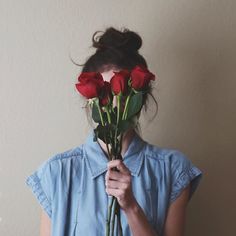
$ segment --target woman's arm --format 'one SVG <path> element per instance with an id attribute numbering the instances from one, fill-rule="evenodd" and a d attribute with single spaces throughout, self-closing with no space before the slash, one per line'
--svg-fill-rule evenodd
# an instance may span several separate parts
<path id="1" fill-rule="evenodd" d="M 170 206 L 168 210 L 166 221 L 164 228 L 164 236 L 183 236 L 184 234 L 184 229 L 186 208 L 188 201 L 190 186 L 189 184 L 189 186 L 185 188 L 181 194 Z M 137 203 L 127 211 L 125 212 L 128 220 L 128 223 L 134 236 L 143 236 L 141 235 L 150 236 L 159 236 L 153 230 L 146 217 L 141 207 Z"/>
<path id="2" fill-rule="evenodd" d="M 190 183 L 183 191 L 180 195 L 170 206 L 168 210 L 167 217 L 165 222 L 164 231 L 164 236 L 183 236 L 184 234 L 185 227 L 186 210 L 189 197 L 190 187 Z"/>
<path id="3" fill-rule="evenodd" d="M 40 236 L 50 236 L 51 234 L 51 221 L 47 214 L 46 214 L 44 210 L 42 210 L 41 215 L 41 221 L 40 232 Z"/>
<path id="4" fill-rule="evenodd" d="M 125 210 L 125 213 L 127 218 L 128 224 L 131 230 L 133 236 L 144 236 L 142 235 L 149 236 L 158 236 L 157 234 L 149 223 L 143 210 L 139 205 L 137 202 L 136 202 L 134 206 L 129 208 L 130 209 Z"/>

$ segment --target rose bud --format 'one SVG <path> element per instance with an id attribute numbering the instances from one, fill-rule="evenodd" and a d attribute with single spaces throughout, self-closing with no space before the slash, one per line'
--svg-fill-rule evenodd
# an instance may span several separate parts
<path id="1" fill-rule="evenodd" d="M 103 85 L 101 96 L 99 100 L 101 106 L 106 106 L 109 102 L 112 96 L 111 89 L 111 84 L 109 82 L 105 81 L 104 82 L 104 87 Z"/>

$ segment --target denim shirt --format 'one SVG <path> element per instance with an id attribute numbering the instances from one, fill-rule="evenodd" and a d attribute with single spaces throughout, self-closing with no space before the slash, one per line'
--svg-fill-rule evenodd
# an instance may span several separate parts
<path id="1" fill-rule="evenodd" d="M 91 130 L 84 144 L 58 154 L 54 155 L 42 163 L 35 172 L 26 178 L 26 183 L 31 189 L 34 195 L 51 220 L 51 235 L 56 236 L 105 236 L 105 230 L 107 214 L 107 208 L 108 202 L 111 197 L 105 192 L 105 176 L 107 169 L 107 159 L 101 147 L 98 143 L 93 141 L 94 131 Z M 162 236 L 164 232 L 164 225 L 167 214 L 168 208 L 172 202 L 176 200 L 184 188 L 190 183 L 191 188 L 189 200 L 190 200 L 198 185 L 202 177 L 202 171 L 195 166 L 183 153 L 176 149 L 162 148 L 144 141 L 136 132 L 126 152 L 123 157 L 123 162 L 127 166 L 131 173 L 132 179 L 131 183 L 134 196 L 144 212 L 150 224 L 158 234 L 158 236 Z M 122 208 L 120 213 L 123 232 L 123 236 L 128 236 L 132 235 L 126 216 Z"/>

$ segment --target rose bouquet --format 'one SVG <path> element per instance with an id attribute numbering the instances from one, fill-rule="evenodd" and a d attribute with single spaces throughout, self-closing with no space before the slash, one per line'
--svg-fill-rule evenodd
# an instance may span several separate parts
<path id="1" fill-rule="evenodd" d="M 92 119 L 97 125 L 94 131 L 95 134 L 94 141 L 97 141 L 97 138 L 101 139 L 106 145 L 108 156 L 107 155 L 108 160 L 120 159 L 122 160 L 121 152 L 122 138 L 125 131 L 137 125 L 138 115 L 142 108 L 143 102 L 143 95 L 148 92 L 148 86 L 151 80 L 155 80 L 155 75 L 150 72 L 146 67 L 138 65 L 130 71 L 126 69 L 120 70 L 119 72 L 115 72 L 109 82 L 104 80 L 100 72 L 84 72 L 79 75 L 77 84 L 75 85 L 78 92 L 87 99 L 87 104 L 92 108 Z M 106 222 L 106 236 L 114 235 L 114 229 L 115 219 L 117 223 L 119 235 L 122 235 L 122 228 L 120 218 L 120 208 L 119 204 L 113 195 L 109 200 L 108 210 Z M 114 170 L 119 171 L 115 167 Z"/>

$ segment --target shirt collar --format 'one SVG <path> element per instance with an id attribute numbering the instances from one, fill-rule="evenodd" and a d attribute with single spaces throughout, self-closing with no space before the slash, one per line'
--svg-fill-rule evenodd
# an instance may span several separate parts
<path id="1" fill-rule="evenodd" d="M 91 130 L 83 146 L 84 146 L 84 155 L 86 159 L 88 162 L 89 167 L 93 179 L 105 172 L 107 170 L 107 166 L 108 160 L 105 154 L 100 145 L 97 141 L 93 141 L 94 135 L 95 135 L 94 130 Z M 144 155 L 142 151 L 147 142 L 145 141 L 135 132 L 135 133 L 130 144 L 129 144 L 128 148 L 125 153 L 123 159 L 124 164 L 127 166 L 133 176 L 138 176 L 143 162 L 143 155 Z"/>

